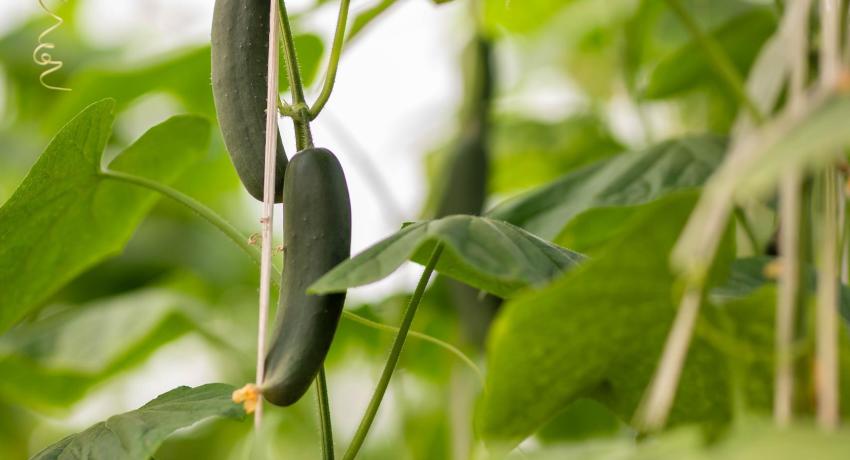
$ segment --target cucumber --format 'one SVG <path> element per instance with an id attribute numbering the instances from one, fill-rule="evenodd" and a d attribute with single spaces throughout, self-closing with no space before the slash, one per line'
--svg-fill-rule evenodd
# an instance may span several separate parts
<path id="1" fill-rule="evenodd" d="M 211 68 L 213 93 L 217 116 L 225 144 L 241 181 L 249 193 L 258 200 L 263 200 L 265 151 L 268 43 L 269 27 L 269 2 L 265 0 L 216 0 L 214 9 L 211 38 Z M 277 145 L 275 202 L 281 202 L 287 160 L 279 134 Z"/>
<path id="2" fill-rule="evenodd" d="M 465 102 L 462 111 L 463 129 L 461 136 L 446 162 L 435 217 L 439 218 L 456 214 L 479 215 L 483 210 L 486 201 L 490 162 L 489 157 L 490 148 L 489 139 L 491 102 L 494 89 L 494 73 L 492 45 L 485 37 L 475 36 L 466 51 L 465 74 Z M 488 330 L 501 304 L 501 299 L 491 295 L 482 296 L 478 290 L 452 279 L 439 278 L 445 283 L 450 300 L 457 310 L 464 337 L 466 341 L 483 349 Z"/>
<path id="3" fill-rule="evenodd" d="M 297 401 L 307 390 L 323 364 L 336 330 L 345 299 L 345 292 L 326 295 L 308 295 L 305 290 L 323 275 L 350 256 L 351 228 L 351 211 L 348 189 L 343 171 L 336 157 L 327 149 L 311 148 L 295 154 L 287 169 L 284 190 L 284 220 L 285 254 L 280 297 L 272 342 L 265 360 L 265 377 L 261 390 L 266 400 L 278 406 L 288 406 Z"/>

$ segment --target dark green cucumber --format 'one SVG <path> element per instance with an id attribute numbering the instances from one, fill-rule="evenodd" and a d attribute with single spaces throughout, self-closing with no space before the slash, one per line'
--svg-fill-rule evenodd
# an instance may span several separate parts
<path id="1" fill-rule="evenodd" d="M 269 18 L 269 2 L 265 0 L 216 0 L 214 9 L 211 38 L 211 68 L 213 92 L 217 116 L 225 144 L 241 181 L 250 194 L 258 200 L 263 200 L 265 152 Z M 281 202 L 287 159 L 279 135 L 277 145 L 275 201 Z"/>
<path id="2" fill-rule="evenodd" d="M 489 172 L 489 137 L 491 102 L 494 89 L 494 72 L 492 60 L 492 44 L 486 39 L 477 35 L 470 44 L 465 57 L 465 102 L 462 110 L 463 130 L 460 138 L 446 163 L 446 168 L 443 173 L 444 181 L 435 216 L 439 218 L 455 214 L 478 215 L 482 212 L 486 201 Z M 501 299 L 490 295 L 482 295 L 478 290 L 459 282 L 447 278 L 441 280 L 445 282 L 451 302 L 458 311 L 463 335 L 468 342 L 483 347 L 490 325 L 501 304 Z"/>
<path id="3" fill-rule="evenodd" d="M 280 298 L 273 339 L 265 360 L 265 378 L 261 388 L 265 399 L 274 405 L 287 406 L 297 401 L 307 390 L 322 366 L 336 330 L 345 299 L 345 293 L 325 295 L 307 295 L 306 289 L 327 272 L 350 256 L 351 226 L 351 213 L 348 189 L 343 171 L 336 157 L 327 149 L 313 148 L 300 152 L 293 157 L 287 169 L 284 190 L 284 222 L 285 254 Z"/>

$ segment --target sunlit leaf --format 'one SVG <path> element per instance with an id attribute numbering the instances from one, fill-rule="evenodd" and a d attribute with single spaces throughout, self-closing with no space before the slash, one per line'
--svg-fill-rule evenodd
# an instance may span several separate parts
<path id="1" fill-rule="evenodd" d="M 180 387 L 163 394 L 136 410 L 114 416 L 89 428 L 82 432 L 65 438 L 34 456 L 32 460 L 44 460 L 74 458 L 83 458 L 93 460 L 147 460 L 151 458 L 165 439 L 179 429 L 189 427 L 200 421 L 213 417 L 224 417 L 237 420 L 244 418 L 244 411 L 241 406 L 232 402 L 231 395 L 235 388 L 225 384 L 209 384 L 197 387 Z"/>
<path id="2" fill-rule="evenodd" d="M 92 105 L 66 125 L 55 137 L 14 194 L 0 209 L 0 295 L 0 331 L 4 331 L 63 285 L 87 268 L 121 250 L 158 198 L 155 193 L 133 186 L 107 179 L 100 175 L 103 151 L 110 133 L 114 103 L 107 100 Z M 153 128 L 112 162 L 110 168 L 167 183 L 175 180 L 204 154 L 209 136 L 209 123 L 203 119 L 190 116 L 177 116 Z"/>
<path id="3" fill-rule="evenodd" d="M 440 242 L 446 246 L 436 270 L 442 274 L 502 297 L 510 297 L 523 288 L 538 285 L 571 268 L 583 260 L 583 256 L 545 241 L 510 224 L 491 219 L 471 216 L 456 215 L 437 220 L 421 222 L 409 225 L 393 235 L 379 242 L 335 268 L 310 287 L 310 291 L 316 293 L 334 292 L 375 282 L 389 275 L 406 261 L 411 260 L 424 265 L 435 245 Z"/>

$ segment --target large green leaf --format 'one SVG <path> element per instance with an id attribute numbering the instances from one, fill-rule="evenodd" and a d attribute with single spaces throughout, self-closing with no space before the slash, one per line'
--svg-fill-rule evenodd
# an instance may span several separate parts
<path id="1" fill-rule="evenodd" d="M 113 416 L 105 421 L 94 425 L 83 432 L 69 436 L 50 446 L 33 457 L 33 460 L 69 459 L 110 460 L 147 460 L 151 458 L 165 439 L 179 429 L 189 427 L 198 422 L 213 417 L 224 417 L 234 419 L 241 419 L 245 416 L 242 407 L 232 402 L 231 397 L 234 387 L 224 384 L 209 384 L 197 387 L 180 387 L 163 394 L 136 410 Z"/>
<path id="2" fill-rule="evenodd" d="M 661 61 L 650 74 L 642 95 L 649 99 L 658 99 L 672 96 L 717 77 L 710 61 L 698 44 L 692 40 Z M 775 30 L 777 23 L 775 15 L 769 8 L 756 8 L 737 16 L 710 32 L 710 36 L 730 59 L 741 74 L 746 74 L 756 57 L 762 45 Z"/>
<path id="3" fill-rule="evenodd" d="M 74 277 L 99 261 L 121 250 L 158 197 L 155 193 L 100 176 L 103 153 L 112 125 L 114 102 L 107 100 L 92 105 L 71 121 L 59 132 L 41 156 L 21 185 L 0 210 L 0 300 L 0 331 L 5 330 Z M 209 135 L 209 123 L 200 117 L 177 116 L 153 128 L 112 162 L 110 168 L 166 183 L 173 182 L 205 153 Z"/>
<path id="4" fill-rule="evenodd" d="M 558 279 L 542 290 L 530 292 L 508 303 L 494 324 L 488 345 L 488 370 L 486 387 L 477 417 L 482 435 L 494 445 L 512 446 L 533 433 L 572 402 L 581 397 L 591 397 L 604 403 L 625 420 L 629 420 L 653 372 L 677 307 L 674 280 L 668 266 L 668 254 L 695 201 L 695 193 L 689 192 L 674 195 L 648 206 L 630 220 L 623 234 L 596 257 Z M 718 351 L 695 342 L 689 354 L 671 417 L 672 422 L 694 421 L 718 423 L 731 417 L 726 368 Z M 724 245 L 718 266 L 723 267 L 731 254 L 731 249 Z"/>
<path id="5" fill-rule="evenodd" d="M 195 328 L 196 320 L 204 316 L 195 311 L 197 302 L 177 289 L 180 283 L 175 280 L 169 285 L 149 288 L 79 306 L 34 322 L 23 324 L 0 337 L 0 372 L 4 377 L 0 382 L 0 394 L 7 400 L 25 403 L 30 407 L 45 407 L 66 406 L 78 400 L 94 385 L 146 358 L 160 346 Z"/>
<path id="6" fill-rule="evenodd" d="M 488 215 L 493 218 L 508 221 L 546 239 L 555 240 L 574 216 L 591 208 L 642 204 L 659 198 L 673 191 L 700 186 L 710 175 L 721 161 L 725 148 L 725 141 L 715 136 L 699 136 L 671 140 L 640 152 L 624 154 L 596 162 L 573 172 L 556 181 L 496 207 Z"/>
<path id="7" fill-rule="evenodd" d="M 440 273 L 502 297 L 510 297 L 523 288 L 540 285 L 583 260 L 583 256 L 545 241 L 508 223 L 481 217 L 458 215 L 436 220 L 412 224 L 339 265 L 310 287 L 310 291 L 316 293 L 334 292 L 375 282 L 387 276 L 409 259 L 424 265 L 436 243 L 445 244 L 445 250 L 436 268 Z"/>

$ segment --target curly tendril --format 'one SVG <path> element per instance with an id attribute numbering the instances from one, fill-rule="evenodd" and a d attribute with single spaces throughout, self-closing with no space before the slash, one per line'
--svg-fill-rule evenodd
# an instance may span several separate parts
<path id="1" fill-rule="evenodd" d="M 44 40 L 46 36 L 63 24 L 64 20 L 59 16 L 48 9 L 42 0 L 37 0 L 40 8 L 56 20 L 56 23 L 45 30 L 38 36 L 38 44 L 33 52 L 33 60 L 38 66 L 49 67 L 39 75 L 40 82 L 45 88 L 60 91 L 72 91 L 69 88 L 53 86 L 45 82 L 45 77 L 61 69 L 64 63 L 59 60 L 54 60 L 51 54 L 46 50 L 51 50 L 55 48 L 55 44 Z"/>

